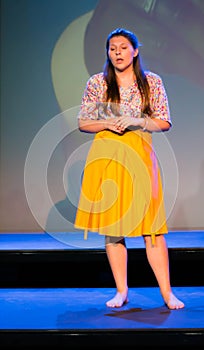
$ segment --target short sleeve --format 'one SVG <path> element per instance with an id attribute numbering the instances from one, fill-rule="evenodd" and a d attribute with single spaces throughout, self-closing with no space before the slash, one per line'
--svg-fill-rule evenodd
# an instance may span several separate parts
<path id="1" fill-rule="evenodd" d="M 172 125 L 171 117 L 170 115 L 169 104 L 167 94 L 162 80 L 161 77 L 155 74 L 151 74 L 149 79 L 148 79 L 150 87 L 150 99 L 151 107 L 153 112 L 152 117 L 154 118 L 158 118 L 167 121 Z"/>
<path id="2" fill-rule="evenodd" d="M 94 120 L 98 119 L 98 103 L 101 101 L 104 94 L 105 88 L 105 84 L 102 73 L 98 73 L 89 78 L 86 85 L 82 98 L 80 110 L 78 116 L 79 119 L 84 119 L 82 120 L 90 119 L 94 119 Z"/>

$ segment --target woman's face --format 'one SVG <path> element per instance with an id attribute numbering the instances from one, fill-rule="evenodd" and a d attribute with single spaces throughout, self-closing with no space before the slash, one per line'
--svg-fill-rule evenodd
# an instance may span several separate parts
<path id="1" fill-rule="evenodd" d="M 138 49 L 134 49 L 132 45 L 128 39 L 126 37 L 122 36 L 115 36 L 110 39 L 109 44 L 108 56 L 112 63 L 115 69 L 119 71 L 123 71 L 125 70 L 132 65 L 133 61 L 133 58 L 137 56 L 138 52 Z"/>

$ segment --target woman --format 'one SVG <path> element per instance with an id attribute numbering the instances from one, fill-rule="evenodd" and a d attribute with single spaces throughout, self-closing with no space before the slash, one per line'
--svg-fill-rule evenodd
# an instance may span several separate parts
<path id="1" fill-rule="evenodd" d="M 104 67 L 104 71 L 96 74 L 89 78 L 82 100 L 78 123 L 80 131 L 96 133 L 88 155 L 84 171 L 81 192 L 75 220 L 75 227 L 89 231 L 97 232 L 105 236 L 105 243 L 106 251 L 117 289 L 115 296 L 105 304 L 109 307 L 120 307 L 128 302 L 127 265 L 127 249 L 125 243 L 125 237 L 143 236 L 146 249 L 147 258 L 157 280 L 164 301 L 169 309 L 179 309 L 184 307 L 184 303 L 173 294 L 170 283 L 168 250 L 164 236 L 168 232 L 166 222 L 161 179 L 157 161 L 152 144 L 152 132 L 168 131 L 171 126 L 171 121 L 166 93 L 161 78 L 156 74 L 144 71 L 141 66 L 138 40 L 134 33 L 122 28 L 118 28 L 109 34 L 106 44 L 107 59 Z"/>

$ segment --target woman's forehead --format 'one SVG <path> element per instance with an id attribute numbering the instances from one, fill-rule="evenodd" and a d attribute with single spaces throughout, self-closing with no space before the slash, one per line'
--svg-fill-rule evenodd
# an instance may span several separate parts
<path id="1" fill-rule="evenodd" d="M 118 44 L 122 44 L 124 43 L 126 44 L 131 42 L 125 37 L 123 36 L 115 36 L 111 38 L 109 42 L 110 45 Z"/>

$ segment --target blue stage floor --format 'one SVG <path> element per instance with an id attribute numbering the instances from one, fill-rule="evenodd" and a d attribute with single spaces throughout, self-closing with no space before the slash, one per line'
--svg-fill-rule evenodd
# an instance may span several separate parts
<path id="1" fill-rule="evenodd" d="M 183 300 L 185 304 L 185 308 L 178 310 L 170 310 L 164 305 L 158 288 L 130 288 L 129 293 L 130 302 L 121 308 L 114 309 L 106 307 L 105 302 L 114 295 L 115 290 L 111 288 L 32 288 L 0 289 L 0 330 L 28 330 L 32 329 L 45 330 L 52 330 L 67 329 L 71 330 L 88 329 L 96 330 L 107 329 L 178 329 L 185 329 L 204 328 L 204 286 L 198 287 L 175 287 L 174 290 L 178 297 Z"/>
<path id="2" fill-rule="evenodd" d="M 1 278 L 0 299 L 0 347 L 16 347 L 35 348 L 45 346 L 69 349 L 79 347 L 99 348 L 110 347 L 120 347 L 132 349 L 138 346 L 159 346 L 163 348 L 167 346 L 204 346 L 204 276 L 203 272 L 204 254 L 204 231 L 174 231 L 166 235 L 171 259 L 172 275 L 177 284 L 172 284 L 173 291 L 185 304 L 185 308 L 178 310 L 169 310 L 164 304 L 157 286 L 151 285 L 149 274 L 145 269 L 145 250 L 143 238 L 127 238 L 126 242 L 129 252 L 130 274 L 129 303 L 120 308 L 114 309 L 106 307 L 106 303 L 115 293 L 115 288 L 106 284 L 107 279 L 106 256 L 104 245 L 104 237 L 90 233 L 85 241 L 82 232 L 58 233 L 53 234 L 43 233 L 0 233 L 0 268 Z M 140 276 L 144 276 L 141 282 L 146 282 L 148 286 L 141 285 L 139 281 Z M 135 264 L 139 264 L 139 273 L 135 274 Z M 187 281 L 187 285 L 180 282 Z M 78 282 L 82 282 L 79 289 Z"/>
<path id="3" fill-rule="evenodd" d="M 79 232 L 53 233 L 42 233 L 44 232 L 36 233 L 0 233 L 0 251 L 9 250 L 59 250 L 92 249 L 104 249 L 104 237 L 99 235 L 96 233 L 88 233 L 88 240 L 84 240 L 83 232 Z M 169 248 L 178 248 L 182 249 L 189 248 L 193 248 L 204 249 L 204 231 L 171 231 L 165 236 Z M 143 237 L 137 237 L 135 238 L 127 238 L 126 243 L 128 248 L 144 248 Z"/>

